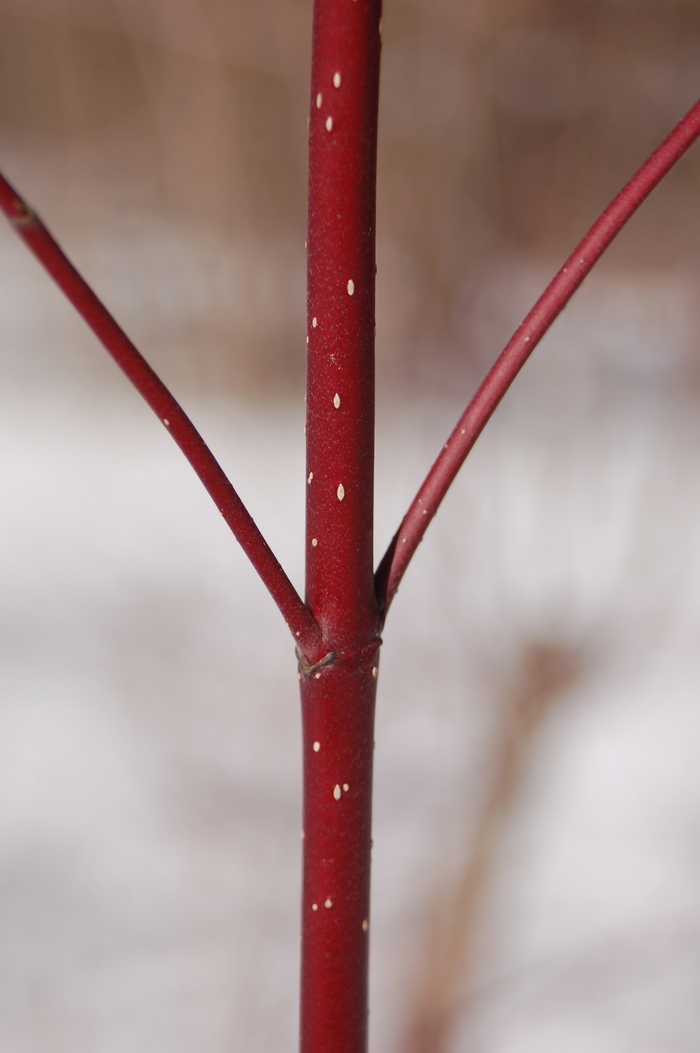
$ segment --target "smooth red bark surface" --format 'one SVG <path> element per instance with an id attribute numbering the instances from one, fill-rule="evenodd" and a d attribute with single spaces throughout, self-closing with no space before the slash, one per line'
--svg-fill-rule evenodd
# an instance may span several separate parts
<path id="1" fill-rule="evenodd" d="M 170 433 L 194 469 L 276 602 L 296 640 L 298 649 L 312 662 L 321 658 L 325 651 L 318 626 L 268 545 L 230 482 L 193 424 L 173 397 L 69 260 L 42 222 L 0 173 L 0 205 L 17 232 L 39 260 Z"/>
<path id="2" fill-rule="evenodd" d="M 377 649 L 376 641 L 360 653 L 344 651 L 341 656 L 302 681 L 304 788 L 304 863 L 302 909 L 301 1038 L 302 1053 L 364 1053 L 367 1045 L 372 775 Z"/>
<path id="3" fill-rule="evenodd" d="M 417 494 L 381 562 L 376 577 L 379 600 L 385 615 L 409 563 L 446 493 L 486 424 L 515 378 L 533 351 L 611 242 L 652 191 L 700 135 L 700 102 L 698 102 L 631 179 L 578 245 L 508 343 L 455 427 Z"/>
<path id="4" fill-rule="evenodd" d="M 332 648 L 360 643 L 376 628 L 377 613 L 372 578 L 373 552 L 375 248 L 376 157 L 380 3 L 376 0 L 317 0 L 314 11 L 313 63 L 309 141 L 307 426 L 307 478 L 306 599 Z"/>
<path id="5" fill-rule="evenodd" d="M 367 1002 L 372 763 L 379 621 L 373 578 L 374 332 L 376 157 L 381 5 L 379 0 L 315 0 L 309 136 L 306 598 L 330 650 L 326 663 L 313 670 L 301 664 L 304 747 L 304 867 L 302 921 L 301 1053 L 363 1053 L 367 1045 Z"/>

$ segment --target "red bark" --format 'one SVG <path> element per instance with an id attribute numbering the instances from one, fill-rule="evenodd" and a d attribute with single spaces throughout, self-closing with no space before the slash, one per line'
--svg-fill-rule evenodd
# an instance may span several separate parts
<path id="1" fill-rule="evenodd" d="M 367 998 L 372 765 L 379 621 L 373 578 L 374 347 L 376 153 L 381 3 L 377 0 L 315 0 L 309 141 L 306 599 L 328 643 L 327 661 L 317 668 L 301 669 L 304 748 L 304 849 L 301 1053 L 363 1053 L 367 1044 Z"/>
<path id="2" fill-rule="evenodd" d="M 367 1047 L 369 923 L 372 777 L 377 648 L 376 640 L 361 652 L 347 651 L 302 682 L 304 786 L 304 867 L 302 909 L 301 1053 L 364 1053 Z"/>

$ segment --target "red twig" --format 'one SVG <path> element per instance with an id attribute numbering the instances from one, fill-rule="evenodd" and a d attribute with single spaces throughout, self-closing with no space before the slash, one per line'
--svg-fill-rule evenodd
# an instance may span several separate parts
<path id="1" fill-rule="evenodd" d="M 307 412 L 307 600 L 333 653 L 322 667 L 301 670 L 304 743 L 304 852 L 301 1035 L 301 1053 L 363 1053 L 367 1043 L 367 994 L 372 770 L 379 617 L 373 580 L 374 338 L 376 156 L 381 0 L 315 0 L 309 148 Z"/>
<path id="2" fill-rule="evenodd" d="M 126 375 L 166 427 L 192 466 L 277 604 L 296 640 L 298 649 L 312 662 L 320 660 L 327 651 L 315 619 L 298 594 L 233 487 L 189 418 L 71 263 L 40 220 L 1 174 L 0 176 L 0 205 L 16 231 L 36 256 Z"/>
<path id="3" fill-rule="evenodd" d="M 698 102 L 633 177 L 589 231 L 567 260 L 508 343 L 455 427 L 417 494 L 381 562 L 375 577 L 378 598 L 385 615 L 409 563 L 447 491 L 487 422 L 526 361 L 607 247 L 646 198 L 700 135 L 700 102 Z"/>

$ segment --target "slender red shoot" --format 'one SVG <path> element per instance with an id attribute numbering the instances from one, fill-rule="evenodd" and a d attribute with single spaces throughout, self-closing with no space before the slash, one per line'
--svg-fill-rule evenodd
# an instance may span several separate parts
<path id="1" fill-rule="evenodd" d="M 319 627 L 276 558 L 227 477 L 187 415 L 71 263 L 36 214 L 0 173 L 0 206 L 19 235 L 42 264 L 167 429 L 192 466 L 278 606 L 296 641 L 298 650 L 311 662 L 318 662 L 326 652 Z"/>
<path id="2" fill-rule="evenodd" d="M 688 113 L 621 191 L 575 249 L 508 343 L 456 425 L 413 501 L 378 568 L 375 578 L 378 599 L 385 616 L 410 561 L 451 484 L 489 419 L 528 358 L 608 246 L 652 191 L 700 135 L 700 100 Z"/>

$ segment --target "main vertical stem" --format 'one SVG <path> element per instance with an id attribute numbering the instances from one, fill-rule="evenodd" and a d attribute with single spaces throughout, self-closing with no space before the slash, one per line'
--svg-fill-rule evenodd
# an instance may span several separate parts
<path id="1" fill-rule="evenodd" d="M 373 733 L 380 621 L 373 580 L 374 351 L 376 162 L 381 0 L 316 0 L 314 7 L 312 78 L 309 142 L 306 598 L 327 642 L 327 659 L 312 668 L 302 661 L 301 675 L 304 751 L 304 862 L 302 935 L 301 1053 L 364 1053 L 367 1046 L 367 1002 Z"/>

